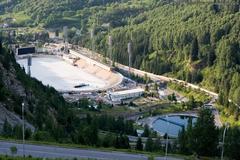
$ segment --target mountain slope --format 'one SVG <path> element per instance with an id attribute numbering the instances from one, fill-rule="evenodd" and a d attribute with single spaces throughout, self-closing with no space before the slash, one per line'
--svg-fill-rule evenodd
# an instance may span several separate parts
<path id="1" fill-rule="evenodd" d="M 35 79 L 30 78 L 20 66 L 16 63 L 15 59 L 11 53 L 6 49 L 1 46 L 0 49 L 0 109 L 1 109 L 0 113 L 6 116 L 6 118 L 1 116 L 0 121 L 5 121 L 6 119 L 13 126 L 17 124 L 21 125 L 20 120 L 18 115 L 21 115 L 21 106 L 23 101 L 25 104 L 25 119 L 35 127 L 37 131 L 43 131 L 47 132 L 56 139 L 59 136 L 67 137 L 73 130 L 73 124 L 72 122 L 76 115 L 74 115 L 71 109 L 72 105 L 67 103 L 59 93 L 53 88 L 44 86 L 43 84 Z M 62 135 L 59 135 L 61 130 L 65 132 L 61 132 Z M 59 132 L 58 135 L 53 133 Z"/>
<path id="2" fill-rule="evenodd" d="M 130 25 L 114 29 L 111 33 L 114 43 L 113 48 L 114 60 L 126 64 L 128 63 L 127 43 L 132 40 L 133 48 L 133 55 L 132 62 L 134 67 L 149 71 L 158 74 L 165 74 L 185 80 L 192 83 L 198 83 L 214 91 L 224 94 L 224 100 L 223 104 L 227 106 L 227 97 L 229 97 L 239 104 L 239 93 L 238 93 L 240 81 L 240 20 L 240 12 L 233 6 L 220 6 L 213 4 L 197 3 L 195 4 L 161 5 L 153 10 L 141 14 L 135 18 L 131 19 Z M 109 53 L 106 47 L 108 35 L 104 39 L 95 41 L 97 50 L 103 53 Z M 103 36 L 99 33 L 99 37 Z"/>

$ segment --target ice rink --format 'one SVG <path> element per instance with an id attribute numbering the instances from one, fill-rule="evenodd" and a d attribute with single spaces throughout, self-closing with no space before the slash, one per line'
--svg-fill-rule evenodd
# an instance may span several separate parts
<path id="1" fill-rule="evenodd" d="M 31 76 L 36 78 L 41 81 L 44 85 L 48 85 L 54 87 L 56 90 L 61 91 L 74 91 L 95 90 L 105 88 L 110 85 L 111 82 L 108 82 L 105 78 L 105 80 L 91 73 L 86 72 L 85 70 L 78 67 L 72 65 L 57 57 L 46 56 L 46 57 L 42 56 L 44 57 L 33 57 L 32 59 Z M 20 59 L 16 61 L 23 67 L 24 67 L 26 72 L 27 72 L 27 59 Z M 74 87 L 83 83 L 89 85 L 81 88 L 76 88 Z"/>

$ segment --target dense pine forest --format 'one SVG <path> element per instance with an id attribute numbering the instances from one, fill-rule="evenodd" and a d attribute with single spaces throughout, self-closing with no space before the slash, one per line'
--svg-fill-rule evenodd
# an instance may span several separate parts
<path id="1" fill-rule="evenodd" d="M 134 67 L 138 68 L 158 74 L 163 74 L 175 77 L 192 83 L 196 83 L 220 94 L 219 101 L 221 105 L 229 106 L 228 99 L 232 99 L 236 104 L 240 105 L 240 91 L 239 87 L 240 79 L 240 24 L 239 17 L 240 19 L 239 5 L 221 5 L 200 3 L 192 4 L 170 4 L 164 5 L 160 5 L 152 10 L 141 14 L 129 20 L 129 25 L 115 28 L 105 36 L 98 32 L 95 39 L 91 39 L 96 45 L 96 50 L 105 54 L 109 53 L 108 48 L 108 35 L 112 35 L 113 39 L 113 53 L 114 61 L 120 62 L 124 64 L 128 63 L 127 43 L 132 41 L 133 47 L 133 58 L 132 62 Z M 236 106 L 234 111 L 238 112 Z"/>
<path id="2" fill-rule="evenodd" d="M 239 104 L 240 91 L 239 87 L 240 77 L 239 73 L 240 71 L 240 35 L 240 11 L 230 8 L 224 6 L 220 7 L 216 5 L 202 4 L 181 4 L 179 5 L 164 5 L 146 13 L 144 13 L 132 19 L 130 25 L 112 30 L 111 34 L 114 42 L 113 53 L 116 61 L 126 64 L 128 59 L 127 50 L 127 44 L 130 40 L 133 44 L 133 61 L 134 67 L 138 68 L 158 74 L 166 74 L 193 83 L 197 83 L 216 92 L 220 92 L 220 98 L 225 97 L 220 99 L 220 103 L 227 106 L 227 102 L 228 97 L 238 104 Z M 107 53 L 107 51 L 102 49 L 107 44 L 97 39 L 96 42 L 99 50 L 103 53 Z"/>

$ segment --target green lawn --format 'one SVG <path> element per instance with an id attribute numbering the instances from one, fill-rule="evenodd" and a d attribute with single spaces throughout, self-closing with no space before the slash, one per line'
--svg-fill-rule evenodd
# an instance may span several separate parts
<path id="1" fill-rule="evenodd" d="M 199 90 L 188 88 L 185 87 L 185 86 L 174 83 L 168 83 L 168 86 L 169 88 L 178 92 L 184 96 L 188 98 L 192 96 L 193 96 L 196 101 L 200 101 L 203 102 L 207 101 L 211 99 L 211 97 L 205 93 Z"/>
<path id="2" fill-rule="evenodd" d="M 16 13 L 10 13 L 12 14 L 8 13 L 3 15 L 0 15 L 0 18 L 3 19 L 7 18 L 11 18 L 15 19 L 13 21 L 13 23 L 18 24 L 18 25 L 23 24 L 27 21 L 31 20 L 31 18 L 27 15 L 22 12 L 18 12 Z"/>
<path id="3" fill-rule="evenodd" d="M 220 113 L 220 118 L 223 123 L 223 124 L 227 122 L 228 123 L 232 126 L 240 126 L 240 121 L 236 121 L 234 115 L 235 114 L 229 113 L 229 108 L 218 105 L 216 105 L 216 106 Z"/>

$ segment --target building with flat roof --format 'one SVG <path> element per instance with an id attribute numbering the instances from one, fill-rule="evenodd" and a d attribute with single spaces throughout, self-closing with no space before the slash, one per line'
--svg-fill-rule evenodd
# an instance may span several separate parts
<path id="1" fill-rule="evenodd" d="M 144 89 L 140 88 L 138 88 L 134 89 L 126 90 L 114 92 L 109 92 L 108 95 L 109 98 L 112 102 L 117 103 L 122 102 L 124 100 L 132 98 L 136 98 L 142 96 L 144 92 Z"/>

